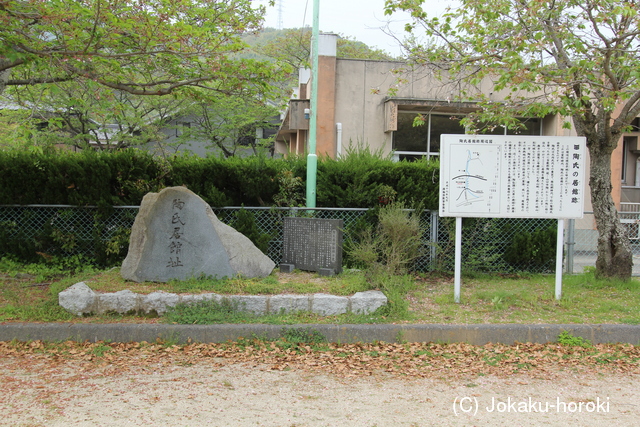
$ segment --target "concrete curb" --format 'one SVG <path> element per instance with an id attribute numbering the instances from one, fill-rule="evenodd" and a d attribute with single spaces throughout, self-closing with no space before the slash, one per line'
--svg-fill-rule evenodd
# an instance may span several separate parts
<path id="1" fill-rule="evenodd" d="M 235 306 L 239 310 L 261 315 L 287 313 L 299 311 L 307 311 L 321 315 L 337 315 L 349 312 L 364 314 L 369 314 L 388 303 L 387 297 L 380 291 L 373 290 L 358 292 L 350 296 L 338 296 L 320 293 L 310 294 L 244 295 L 223 295 L 212 293 L 182 295 L 160 291 L 144 295 L 125 290 L 112 293 L 102 293 L 94 291 L 83 282 L 79 282 L 59 293 L 58 297 L 59 303 L 64 309 L 78 316 L 94 313 L 101 314 L 112 312 L 123 314 L 133 312 L 162 315 L 169 309 L 181 303 L 191 304 L 199 302 L 212 301 L 219 303 L 226 301 Z"/>
<path id="2" fill-rule="evenodd" d="M 153 342 L 158 339 L 180 343 L 191 341 L 203 343 L 233 341 L 244 338 L 278 339 L 285 329 L 300 328 L 318 331 L 330 342 L 345 343 L 382 341 L 390 343 L 397 342 L 440 342 L 447 343 L 464 342 L 475 345 L 483 345 L 489 343 L 500 343 L 510 345 L 518 342 L 547 343 L 556 341 L 559 334 L 564 330 L 595 343 L 627 343 L 640 346 L 640 325 L 588 324 L 490 324 L 468 325 L 426 324 L 369 324 L 347 325 L 312 324 L 288 325 L 243 324 L 188 325 L 142 324 L 13 323 L 0 324 L 0 341 L 27 341 L 32 340 L 55 341 L 91 341 L 127 342 L 142 341 Z"/>

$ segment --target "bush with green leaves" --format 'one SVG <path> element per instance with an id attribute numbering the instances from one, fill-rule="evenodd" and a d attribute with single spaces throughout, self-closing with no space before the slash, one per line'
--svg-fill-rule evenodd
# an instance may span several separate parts
<path id="1" fill-rule="evenodd" d="M 380 208 L 378 212 L 378 222 L 375 227 L 365 226 L 363 230 L 349 242 L 348 249 L 350 259 L 358 266 L 365 268 L 372 277 L 379 274 L 396 275 L 406 274 L 411 263 L 420 256 L 423 245 L 422 238 L 424 230 L 420 222 L 420 210 L 406 210 L 403 203 L 392 203 Z"/>
<path id="2" fill-rule="evenodd" d="M 492 218 L 462 218 L 462 268 L 466 273 L 477 272 L 489 272 L 493 271 L 512 272 L 525 271 L 543 273 L 553 271 L 555 266 L 557 221 L 550 219 Z M 452 271 L 454 267 L 455 218 L 439 218 L 441 233 L 438 239 L 437 248 L 438 252 L 437 265 L 433 266 L 436 271 Z M 527 230 L 523 230 L 523 221 L 526 221 Z"/>
<path id="3" fill-rule="evenodd" d="M 155 158 L 150 154 L 137 150 L 127 150 L 112 152 L 98 152 L 87 150 L 80 152 L 50 152 L 0 151 L 0 204 L 46 204 L 83 206 L 88 205 L 138 205 L 145 194 L 151 191 L 156 191 L 166 185 L 165 178 L 169 177 L 171 167 L 161 159 Z"/>
<path id="4" fill-rule="evenodd" d="M 297 344 L 315 344 L 325 342 L 327 341 L 326 337 L 321 333 L 315 329 L 307 327 L 289 327 L 287 328 L 283 328 L 281 334 L 283 339 L 290 343 Z"/>
<path id="5" fill-rule="evenodd" d="M 420 160 L 413 162 L 402 161 L 396 162 L 378 153 L 372 153 L 364 148 L 347 152 L 346 156 L 339 159 L 324 158 L 318 163 L 318 183 L 317 200 L 318 206 L 335 207 L 349 207 L 370 208 L 378 205 L 381 193 L 394 191 L 395 200 L 409 206 L 419 203 L 427 209 L 437 209 L 438 203 L 439 173 L 439 162 L 431 160 Z"/>
<path id="6" fill-rule="evenodd" d="M 305 186 L 301 177 L 295 175 L 293 171 L 288 169 L 280 171 L 278 177 L 279 191 L 273 198 L 276 206 L 281 207 L 300 207 L 304 205 L 305 191 Z"/>
<path id="7" fill-rule="evenodd" d="M 559 344 L 567 346 L 575 346 L 585 348 L 592 348 L 593 346 L 590 340 L 584 338 L 579 336 L 575 336 L 571 333 L 565 330 L 564 329 L 559 335 L 557 340 Z"/>
<path id="8" fill-rule="evenodd" d="M 504 251 L 504 259 L 510 264 L 516 266 L 523 270 L 549 270 L 553 269 L 556 256 L 557 244 L 557 225 L 552 225 L 547 228 L 535 230 L 530 232 L 521 232 L 514 235 L 511 245 Z"/>

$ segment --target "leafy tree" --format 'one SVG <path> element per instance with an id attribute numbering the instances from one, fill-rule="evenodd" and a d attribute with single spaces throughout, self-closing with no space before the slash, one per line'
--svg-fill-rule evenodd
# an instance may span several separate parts
<path id="1" fill-rule="evenodd" d="M 202 99 L 214 97 L 216 106 L 228 110 L 219 114 L 227 116 L 238 112 L 238 105 L 253 98 L 268 99 L 279 95 L 273 82 L 281 75 L 272 61 L 260 60 L 243 54 L 248 46 L 243 39 L 260 29 L 265 10 L 248 0 L 127 0 L 116 2 L 96 0 L 73 1 L 55 0 L 44 2 L 36 0 L 0 2 L 0 22 L 4 24 L 0 31 L 0 89 L 12 102 L 30 110 L 42 133 L 32 132 L 31 142 L 61 142 L 82 148 L 91 144 L 98 147 L 121 148 L 162 140 L 161 130 L 174 116 L 202 105 Z M 216 140 L 226 140 L 228 135 L 216 135 Z M 247 124 L 243 130 L 251 132 Z M 160 97 L 146 95 L 172 95 Z"/>
<path id="2" fill-rule="evenodd" d="M 13 0 L 0 2 L 0 91 L 7 86 L 79 80 L 87 80 L 120 91 L 138 95 L 167 95 L 187 87 L 197 87 L 227 93 L 232 92 L 242 86 L 253 85 L 267 89 L 271 67 L 258 61 L 240 58 L 234 55 L 245 48 L 241 34 L 259 30 L 265 12 L 264 7 L 255 7 L 250 0 L 127 0 L 117 1 L 89 0 Z"/>
<path id="3" fill-rule="evenodd" d="M 29 110 L 9 109 L 7 108 L 0 111 L 0 150 L 7 149 L 18 149 L 27 148 L 27 142 L 32 134 L 36 132 L 37 120 L 33 120 Z"/>
<path id="4" fill-rule="evenodd" d="M 190 127 L 182 130 L 181 140 L 185 141 L 198 140 L 208 144 L 207 148 L 219 149 L 226 158 L 236 155 L 238 149 L 248 148 L 256 155 L 263 148 L 270 148 L 273 142 L 272 138 L 263 138 L 260 144 L 256 143 L 257 135 L 257 128 L 271 128 L 276 126 L 269 121 L 280 112 L 275 106 L 253 96 L 238 96 L 229 97 L 225 96 L 206 96 L 198 98 L 182 111 L 182 115 L 188 115 L 192 121 Z"/>
<path id="5" fill-rule="evenodd" d="M 477 83 L 486 77 L 494 82 L 496 91 L 507 89 L 511 92 L 502 103 L 492 103 L 486 98 L 469 92 L 463 95 L 468 99 L 476 95 L 481 111 L 471 119 L 479 122 L 494 120 L 513 127 L 513 117 L 557 114 L 571 118 L 578 134 L 586 137 L 590 158 L 590 184 L 593 209 L 599 234 L 596 267 L 599 276 L 629 278 L 632 270 L 632 256 L 626 229 L 621 226 L 611 194 L 611 155 L 621 136 L 640 113 L 640 52 L 637 48 L 640 38 L 640 4 L 629 0 L 494 0 L 490 5 L 484 0 L 460 0 L 454 9 L 449 9 L 442 17 L 432 17 L 424 10 L 424 0 L 386 0 L 386 14 L 401 9 L 411 13 L 414 22 L 406 26 L 413 34 L 424 31 L 429 38 L 427 43 L 410 43 L 411 58 L 440 69 L 448 76 L 455 75 L 469 83 Z"/>
<path id="6" fill-rule="evenodd" d="M 165 136 L 159 132 L 161 128 L 166 126 L 171 116 L 186 102 L 184 98 L 166 97 L 149 97 L 132 95 L 103 86 L 91 81 L 80 80 L 29 86 L 18 86 L 7 89 L 4 94 L 15 105 L 22 107 L 24 112 L 29 112 L 32 121 L 36 121 L 36 127 L 41 132 L 31 132 L 29 142 L 33 145 L 47 146 L 63 144 L 83 149 L 89 147 L 116 149 L 142 145 L 150 141 L 161 139 Z"/>

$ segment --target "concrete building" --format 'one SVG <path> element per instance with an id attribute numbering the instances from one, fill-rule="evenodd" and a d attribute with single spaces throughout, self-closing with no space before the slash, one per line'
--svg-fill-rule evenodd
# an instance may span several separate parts
<path id="1" fill-rule="evenodd" d="M 432 158 L 439 156 L 440 134 L 464 134 L 466 130 L 458 120 L 478 108 L 473 102 L 458 102 L 466 91 L 475 92 L 479 91 L 497 102 L 504 98 L 505 93 L 495 92 L 491 81 L 484 81 L 477 87 L 464 86 L 459 81 L 438 79 L 436 67 L 414 66 L 401 62 L 344 59 L 336 58 L 336 34 L 321 34 L 319 41 L 317 156 L 341 157 L 351 147 L 366 146 L 372 151 L 392 156 L 398 160 L 422 157 Z M 632 240 L 640 240 L 639 218 L 640 214 L 640 119 L 636 119 L 633 131 L 623 136 L 612 158 L 612 195 L 623 220 L 628 225 Z M 309 126 L 308 113 L 310 105 L 311 72 L 301 69 L 299 86 L 291 100 L 276 138 L 276 152 L 305 154 Z M 537 135 L 576 136 L 575 130 L 562 128 L 565 118 L 555 115 L 542 118 L 522 118 L 525 128 L 518 134 Z M 575 239 L 584 242 L 575 249 L 590 250 L 595 248 L 597 235 L 593 216 L 588 213 L 576 223 L 576 228 L 583 231 Z M 413 126 L 419 112 L 424 120 L 423 126 Z M 591 212 L 590 196 L 586 195 L 585 212 Z M 492 133 L 499 134 L 510 132 L 498 126 Z"/>
<path id="2" fill-rule="evenodd" d="M 435 74 L 437 70 L 427 67 L 409 67 L 406 63 L 400 62 L 342 59 L 336 58 L 336 34 L 321 34 L 319 42 L 317 154 L 334 158 L 344 154 L 349 146 L 366 145 L 373 151 L 380 151 L 384 155 L 392 153 L 397 159 L 410 159 L 423 156 L 432 157 L 439 155 L 439 136 L 444 133 L 466 133 L 458 119 L 477 109 L 473 102 L 453 102 L 466 90 L 472 89 L 455 81 L 441 81 Z M 299 86 L 290 102 L 281 127 L 276 138 L 278 152 L 304 154 L 307 141 L 309 120 L 304 116 L 310 105 L 311 72 L 301 69 Z M 562 128 L 562 119 L 555 117 L 525 120 L 526 129 L 520 134 L 539 135 L 571 135 L 570 131 Z M 494 93 L 491 82 L 484 82 L 477 89 L 498 102 L 504 94 Z M 413 120 L 420 112 L 426 120 L 423 126 L 413 127 Z M 502 127 L 494 132 L 505 132 Z"/>

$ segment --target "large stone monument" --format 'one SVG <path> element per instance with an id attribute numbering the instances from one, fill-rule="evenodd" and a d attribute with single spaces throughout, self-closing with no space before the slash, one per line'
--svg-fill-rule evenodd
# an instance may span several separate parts
<path id="1" fill-rule="evenodd" d="M 132 229 L 128 253 L 122 265 L 121 274 L 124 279 L 138 282 L 147 281 L 165 282 L 174 279 L 184 280 L 192 277 L 209 276 L 219 278 L 232 277 L 239 275 L 246 277 L 264 277 L 270 274 L 275 266 L 274 262 L 265 255 L 245 236 L 219 220 L 205 201 L 185 187 L 168 187 L 157 193 L 149 193 L 144 197 Z"/>

